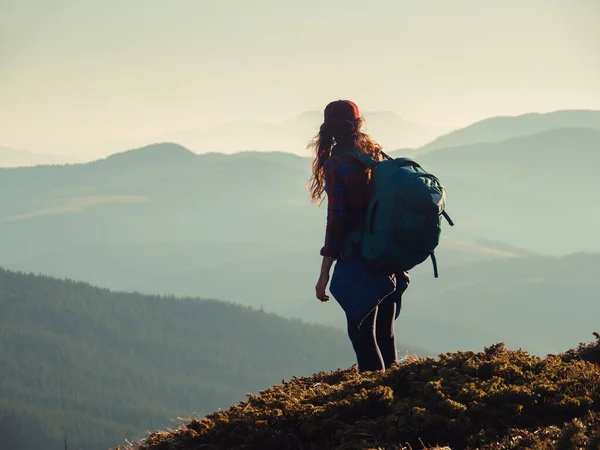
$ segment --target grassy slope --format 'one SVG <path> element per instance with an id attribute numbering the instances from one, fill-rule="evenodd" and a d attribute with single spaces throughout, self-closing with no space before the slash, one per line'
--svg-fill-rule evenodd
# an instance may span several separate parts
<path id="1" fill-rule="evenodd" d="M 477 448 L 490 450 L 511 449 L 596 449 L 600 448 L 600 335 L 597 343 L 586 344 L 562 354 L 538 358 L 521 351 L 509 351 L 501 344 L 492 345 L 480 353 L 460 352 L 440 355 L 438 360 L 428 358 L 409 361 L 385 373 L 360 374 L 353 369 L 318 374 L 307 378 L 295 378 L 253 396 L 226 411 L 219 411 L 201 419 L 193 419 L 176 430 L 158 431 L 131 448 L 137 450 L 235 449 L 250 448 L 273 449 L 355 449 L 378 448 L 385 449 L 422 448 L 423 443 L 429 445 L 447 445 L 455 449 Z"/>

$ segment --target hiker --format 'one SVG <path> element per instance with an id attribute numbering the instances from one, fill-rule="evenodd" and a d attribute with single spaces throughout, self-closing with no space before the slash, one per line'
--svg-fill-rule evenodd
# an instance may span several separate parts
<path id="1" fill-rule="evenodd" d="M 326 290 L 334 260 L 335 266 L 331 281 L 330 292 L 346 313 L 348 334 L 356 355 L 359 371 L 384 370 L 397 360 L 394 323 L 400 312 L 402 296 L 409 283 L 409 273 L 385 274 L 368 267 L 358 253 L 356 243 L 352 243 L 352 237 L 361 230 L 367 213 L 370 172 L 366 165 L 348 153 L 359 151 L 380 162 L 382 158 L 382 148 L 361 130 L 363 122 L 356 104 L 348 100 L 338 100 L 328 104 L 324 111 L 324 120 L 317 135 L 308 146 L 315 151 L 309 187 L 312 201 L 319 203 L 327 196 L 327 219 L 324 245 L 321 250 L 322 261 L 320 274 L 316 287 L 316 296 L 322 303 L 329 300 Z"/>

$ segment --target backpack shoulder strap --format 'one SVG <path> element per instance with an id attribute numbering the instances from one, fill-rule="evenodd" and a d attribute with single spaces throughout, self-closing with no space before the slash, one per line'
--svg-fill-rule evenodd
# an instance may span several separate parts
<path id="1" fill-rule="evenodd" d="M 372 169 L 376 167 L 378 163 L 379 162 L 375 160 L 370 156 L 358 150 L 353 150 L 351 151 L 346 152 L 343 154 L 350 156 L 355 159 L 361 162 L 365 165 L 370 169 Z"/>
<path id="2" fill-rule="evenodd" d="M 434 274 L 435 279 L 436 277 L 437 279 L 439 275 L 438 271 L 437 260 L 435 254 L 435 252 L 431 252 L 430 257 L 432 262 Z"/>

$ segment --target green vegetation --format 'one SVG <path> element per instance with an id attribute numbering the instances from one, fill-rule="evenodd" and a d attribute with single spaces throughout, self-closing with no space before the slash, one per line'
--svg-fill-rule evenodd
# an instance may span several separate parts
<path id="1" fill-rule="evenodd" d="M 183 299 L 112 292 L 85 284 L 0 270 L 0 449 L 50 450 L 62 448 L 63 433 L 67 432 L 69 449 L 103 450 L 127 439 L 143 437 L 148 430 L 167 426 L 179 415 L 205 414 L 216 409 L 229 407 L 245 394 L 257 391 L 296 374 L 309 375 L 317 371 L 349 366 L 355 360 L 352 348 L 344 332 L 320 326 L 309 325 L 223 302 L 194 299 Z"/>
<path id="2" fill-rule="evenodd" d="M 176 430 L 160 431 L 150 434 L 147 439 L 129 448 L 138 450 L 245 449 L 386 449 L 422 448 L 422 444 L 448 446 L 455 449 L 600 449 L 600 335 L 596 334 L 598 343 L 582 344 L 576 349 L 542 359 L 521 351 L 509 351 L 502 343 L 490 346 L 480 353 L 462 351 L 440 355 L 438 359 L 426 358 L 407 361 L 386 372 L 360 374 L 354 368 L 327 373 L 323 372 L 307 378 L 295 378 L 265 390 L 232 407 L 189 422 Z"/>

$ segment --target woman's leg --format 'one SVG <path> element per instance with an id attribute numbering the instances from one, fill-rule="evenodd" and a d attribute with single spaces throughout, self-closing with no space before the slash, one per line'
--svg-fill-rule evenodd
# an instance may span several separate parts
<path id="1" fill-rule="evenodd" d="M 394 293 L 385 298 L 378 307 L 375 324 L 376 334 L 376 341 L 386 369 L 388 367 L 397 359 L 397 351 L 396 346 L 394 324 L 396 305 Z"/>
<path id="2" fill-rule="evenodd" d="M 368 371 L 381 370 L 385 369 L 383 358 L 377 344 L 375 332 L 375 326 L 378 314 L 378 307 L 365 318 L 360 327 L 347 318 L 348 330 L 348 334 L 353 346 L 357 359 L 359 371 L 363 372 Z"/>

